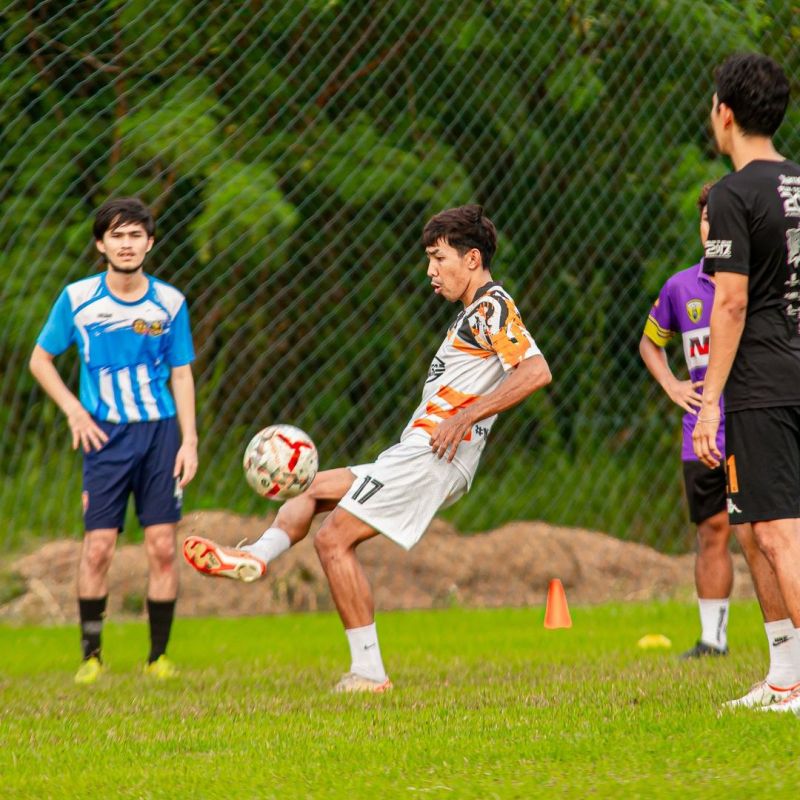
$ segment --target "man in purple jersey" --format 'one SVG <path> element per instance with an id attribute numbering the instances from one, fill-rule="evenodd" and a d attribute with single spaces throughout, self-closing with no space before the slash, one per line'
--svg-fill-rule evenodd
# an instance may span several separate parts
<path id="1" fill-rule="evenodd" d="M 697 408 L 701 405 L 701 389 L 708 362 L 710 317 L 714 294 L 714 282 L 702 273 L 702 262 L 675 274 L 664 284 L 648 317 L 639 347 L 645 365 L 673 402 L 684 409 L 682 455 L 684 480 L 691 521 L 697 525 L 698 550 L 695 566 L 695 578 L 701 622 L 701 635 L 696 645 L 681 656 L 686 659 L 727 654 L 727 625 L 733 576 L 732 560 L 728 548 L 731 530 L 726 509 L 726 483 L 723 465 L 709 471 L 693 452 L 692 435 Z M 670 369 L 664 349 L 676 333 L 681 335 L 686 362 L 690 376 L 689 380 L 679 380 Z M 700 236 L 704 246 L 708 231 L 707 200 L 712 184 L 705 184 L 697 202 L 701 217 Z M 719 427 L 717 447 L 724 452 L 724 429 Z"/>

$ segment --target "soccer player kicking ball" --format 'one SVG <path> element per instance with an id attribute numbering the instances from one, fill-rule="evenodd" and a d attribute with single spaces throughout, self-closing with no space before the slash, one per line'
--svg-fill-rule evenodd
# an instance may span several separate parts
<path id="1" fill-rule="evenodd" d="M 490 276 L 491 261 L 496 249 L 496 229 L 478 205 L 450 209 L 433 217 L 424 228 L 423 241 L 428 259 L 427 275 L 436 294 L 463 305 L 431 363 L 421 400 L 398 443 L 379 455 L 375 463 L 320 472 L 306 492 L 284 503 L 272 525 L 255 544 L 239 549 L 226 548 L 199 537 L 186 538 L 184 556 L 199 572 L 249 581 L 264 576 L 268 563 L 307 535 L 314 515 L 330 511 L 314 541 L 350 646 L 352 665 L 336 686 L 338 692 L 384 692 L 392 687 L 384 669 L 376 630 L 371 589 L 356 555 L 357 545 L 381 533 L 408 550 L 420 539 L 437 511 L 455 502 L 468 491 L 496 415 L 520 402 L 552 380 L 547 364 L 526 328 L 510 295 Z"/>
<path id="2" fill-rule="evenodd" d="M 701 636 L 696 645 L 681 656 L 685 659 L 727 654 L 728 599 L 733 583 L 732 563 L 728 548 L 731 529 L 727 513 L 725 472 L 722 464 L 710 470 L 698 460 L 692 446 L 692 435 L 709 357 L 709 322 L 714 300 L 714 277 L 704 274 L 702 261 L 675 274 L 667 281 L 651 311 L 640 344 L 640 352 L 645 364 L 673 402 L 684 409 L 682 458 L 685 486 L 691 520 L 697 525 L 698 545 L 695 573 L 701 624 Z M 766 680 L 760 683 L 746 702 L 733 701 L 743 705 L 763 695 L 771 696 L 777 691 L 768 687 L 789 687 L 800 680 L 800 672 L 790 657 L 785 637 L 788 626 L 791 635 L 791 625 L 771 568 L 757 545 L 751 525 L 732 526 L 749 566 L 764 618 L 770 653 L 770 667 Z M 663 349 L 676 332 L 681 334 L 690 380 L 678 381 L 670 369 Z M 698 199 L 701 243 L 705 246 L 709 228 L 707 203 L 712 184 L 705 184 Z M 715 445 L 724 454 L 724 429 L 720 426 Z M 720 401 L 720 417 L 724 404 Z"/>
<path id="3" fill-rule="evenodd" d="M 773 147 L 772 138 L 784 117 L 789 100 L 789 83 L 780 66 L 767 57 L 751 54 L 730 57 L 717 71 L 710 121 L 718 149 L 731 158 L 735 171 L 715 184 L 708 198 L 710 228 L 703 269 L 716 277 L 716 296 L 710 322 L 710 358 L 693 438 L 695 454 L 709 467 L 715 468 L 724 458 L 716 442 L 720 423 L 719 402 L 724 388 L 726 404 L 726 462 L 730 519 L 733 524 L 752 523 L 758 545 L 773 568 L 787 613 L 781 638 L 798 676 L 800 667 L 800 395 L 800 165 L 783 158 Z M 764 686 L 762 682 L 741 699 L 741 704 L 765 706 L 771 710 L 800 712 L 800 685 Z"/>
<path id="4" fill-rule="evenodd" d="M 155 223 L 148 208 L 135 198 L 110 199 L 96 213 L 93 230 L 96 246 L 107 262 L 106 271 L 68 285 L 59 296 L 40 335 L 29 363 L 33 375 L 68 418 L 73 448 L 83 450 L 83 501 L 85 534 L 77 577 L 83 660 L 74 680 L 82 685 L 95 682 L 105 670 L 101 660 L 101 633 L 108 592 L 107 576 L 118 534 L 123 526 L 129 495 L 134 495 L 139 520 L 143 527 L 149 570 L 147 603 L 151 645 L 145 673 L 160 680 L 175 676 L 176 670 L 165 654 L 174 613 L 178 585 L 175 533 L 181 514 L 182 490 L 194 476 L 197 468 L 194 386 L 191 365 L 194 354 L 185 298 L 177 289 L 142 272 L 144 261 L 154 242 Z M 75 344 L 81 360 L 80 400 L 65 385 L 54 365 L 54 358 Z M 174 401 L 166 384 L 171 379 Z"/>

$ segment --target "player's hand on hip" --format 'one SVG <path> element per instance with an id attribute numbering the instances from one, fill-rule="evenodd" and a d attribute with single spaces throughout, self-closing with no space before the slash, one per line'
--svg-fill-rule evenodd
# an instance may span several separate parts
<path id="1" fill-rule="evenodd" d="M 716 444 L 717 434 L 720 422 L 719 410 L 711 411 L 704 408 L 700 411 L 692 434 L 693 448 L 695 453 L 702 463 L 712 469 L 720 465 L 721 453 Z"/>
<path id="2" fill-rule="evenodd" d="M 72 448 L 76 449 L 80 446 L 86 454 L 92 450 L 100 450 L 108 440 L 108 436 L 97 424 L 85 408 L 80 406 L 68 414 L 67 419 L 72 435 Z"/>
<path id="3" fill-rule="evenodd" d="M 464 440 L 470 430 L 472 423 L 468 415 L 462 411 L 440 423 L 431 434 L 431 449 L 438 458 L 446 458 L 448 462 L 452 462 L 459 444 Z"/>
<path id="4" fill-rule="evenodd" d="M 180 488 L 184 488 L 193 478 L 196 474 L 198 466 L 197 446 L 187 443 L 183 443 L 179 449 L 176 458 L 173 476 L 180 479 Z"/>
<path id="5" fill-rule="evenodd" d="M 699 381 L 693 382 L 690 380 L 681 381 L 676 379 L 666 387 L 666 392 L 672 401 L 689 413 L 696 414 L 702 403 L 702 396 L 697 390 L 703 385 L 703 381 Z"/>

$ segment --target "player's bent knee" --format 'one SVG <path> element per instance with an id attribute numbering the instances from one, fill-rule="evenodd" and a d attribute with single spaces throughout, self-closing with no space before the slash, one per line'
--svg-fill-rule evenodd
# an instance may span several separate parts
<path id="1" fill-rule="evenodd" d="M 340 526 L 336 524 L 335 520 L 332 516 L 327 519 L 314 538 L 314 543 L 315 549 L 321 561 L 323 561 L 334 558 L 342 553 L 347 549 L 344 544 L 341 534 Z"/>
<path id="2" fill-rule="evenodd" d="M 83 551 L 82 559 L 84 567 L 90 572 L 94 574 L 104 574 L 108 569 L 113 558 L 114 548 L 113 544 L 102 540 L 97 540 L 93 541 L 89 539 L 86 544 Z"/>

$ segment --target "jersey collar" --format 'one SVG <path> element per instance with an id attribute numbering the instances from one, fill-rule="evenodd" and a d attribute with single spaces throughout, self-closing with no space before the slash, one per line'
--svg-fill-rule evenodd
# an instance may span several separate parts
<path id="1" fill-rule="evenodd" d="M 496 281 L 490 281 L 485 284 L 477 289 L 473 298 L 470 305 L 474 304 L 480 297 L 489 292 L 492 288 L 500 286 L 500 282 Z"/>
<path id="2" fill-rule="evenodd" d="M 120 298 L 113 293 L 108 286 L 107 281 L 107 273 L 102 273 L 102 283 L 104 291 L 116 302 L 124 306 L 135 306 L 151 298 L 151 296 L 153 285 L 153 280 L 148 274 L 144 273 L 144 276 L 148 282 L 147 292 L 139 299 L 134 301 L 126 301 Z"/>
<path id="3" fill-rule="evenodd" d="M 702 258 L 697 266 L 697 276 L 699 281 L 713 285 L 713 281 L 704 271 L 704 258 Z"/>

